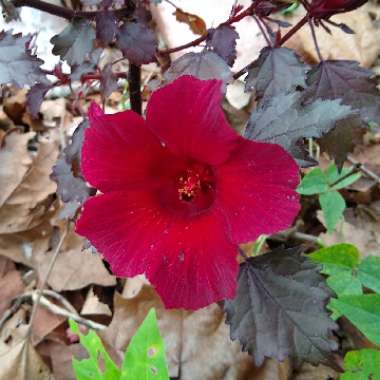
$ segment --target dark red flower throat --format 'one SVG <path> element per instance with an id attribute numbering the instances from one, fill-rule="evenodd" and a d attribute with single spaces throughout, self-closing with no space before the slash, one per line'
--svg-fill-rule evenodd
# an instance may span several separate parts
<path id="1" fill-rule="evenodd" d="M 189 159 L 184 159 L 172 158 L 170 161 L 174 167 L 168 170 L 169 174 L 166 181 L 161 181 L 158 192 L 159 201 L 165 211 L 184 217 L 192 217 L 200 214 L 209 209 L 214 202 L 215 196 L 216 180 L 214 170 L 211 166 Z M 162 167 L 162 163 L 159 165 Z"/>

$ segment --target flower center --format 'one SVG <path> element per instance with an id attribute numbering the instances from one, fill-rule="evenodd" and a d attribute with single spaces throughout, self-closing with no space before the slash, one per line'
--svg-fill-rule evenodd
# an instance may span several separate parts
<path id="1" fill-rule="evenodd" d="M 212 190 L 214 182 L 213 175 L 210 168 L 196 164 L 189 168 L 184 171 L 180 176 L 178 180 L 178 189 L 179 199 L 183 201 L 191 201 L 202 193 L 206 193 L 211 190 Z"/>
<path id="2" fill-rule="evenodd" d="M 178 191 L 180 200 L 188 201 L 192 200 L 201 189 L 201 185 L 200 174 L 190 169 L 188 169 L 185 175 L 180 177 L 178 182 Z"/>
<path id="3" fill-rule="evenodd" d="M 190 217 L 202 213 L 211 207 L 215 198 L 215 193 L 216 181 L 214 171 L 210 166 L 202 163 L 186 160 L 179 160 L 175 161 L 171 160 L 169 165 L 165 166 L 167 170 L 167 180 L 163 181 L 157 193 L 161 204 L 165 209 L 177 214 Z"/>

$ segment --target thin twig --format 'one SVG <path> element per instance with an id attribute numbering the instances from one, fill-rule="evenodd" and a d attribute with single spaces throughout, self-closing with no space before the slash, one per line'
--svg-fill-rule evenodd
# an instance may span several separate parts
<path id="1" fill-rule="evenodd" d="M 264 27 L 263 28 L 262 22 L 258 17 L 254 16 L 253 17 L 261 32 L 268 46 L 271 47 L 272 45 L 272 43 L 270 39 L 267 34 L 267 32 Z"/>
<path id="2" fill-rule="evenodd" d="M 84 318 L 80 316 L 77 312 L 72 312 L 53 303 L 43 296 L 40 296 L 41 292 L 30 292 L 26 293 L 19 297 L 23 301 L 28 300 L 32 300 L 34 306 L 38 301 L 38 304 L 46 309 L 53 314 L 64 317 L 67 319 L 71 319 L 90 328 L 97 330 L 104 330 L 107 326 L 98 323 Z"/>
<path id="3" fill-rule="evenodd" d="M 316 35 L 315 28 L 313 24 L 311 19 L 308 20 L 308 21 L 310 28 L 312 36 L 312 37 L 317 54 L 319 61 L 323 61 L 323 59 L 318 43 Z"/>
<path id="4" fill-rule="evenodd" d="M 69 227 L 69 224 L 67 223 L 59 241 L 51 259 L 44 279 L 37 291 L 37 297 L 33 305 L 32 311 L 29 323 L 29 327 L 27 335 L 29 337 L 31 333 L 33 324 L 42 295 L 42 291 L 45 287 L 48 281 L 50 275 L 54 266 L 59 253 L 65 238 L 67 235 Z"/>
<path id="5" fill-rule="evenodd" d="M 380 184 L 380 177 L 374 172 L 363 164 L 358 161 L 355 159 L 350 155 L 347 158 L 348 161 L 354 165 L 361 171 L 366 175 L 374 180 L 379 184 Z"/>
<path id="6" fill-rule="evenodd" d="M 315 244 L 322 247 L 324 246 L 324 244 L 320 238 L 316 236 L 304 233 L 298 231 L 294 228 L 289 229 L 276 234 L 270 236 L 269 239 L 277 240 L 282 241 L 292 238 L 296 240 L 308 242 Z"/>

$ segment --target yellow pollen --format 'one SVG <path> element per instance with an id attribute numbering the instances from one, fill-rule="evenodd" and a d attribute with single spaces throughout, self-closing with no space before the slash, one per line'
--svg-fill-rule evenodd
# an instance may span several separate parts
<path id="1" fill-rule="evenodd" d="M 193 173 L 193 171 L 189 170 L 186 177 L 181 176 L 179 179 L 179 189 L 178 187 L 179 198 L 182 200 L 191 200 L 197 193 L 201 188 L 201 184 L 200 175 L 197 173 Z"/>

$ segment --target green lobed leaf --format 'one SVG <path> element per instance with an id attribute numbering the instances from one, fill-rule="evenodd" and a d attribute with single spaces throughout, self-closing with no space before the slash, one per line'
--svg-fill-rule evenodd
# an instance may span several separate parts
<path id="1" fill-rule="evenodd" d="M 380 294 L 380 257 L 369 256 L 362 260 L 359 266 L 358 271 L 358 276 L 363 285 L 364 286 Z"/>
<path id="2" fill-rule="evenodd" d="M 332 299 L 328 305 L 329 309 L 334 312 L 334 315 L 343 315 L 351 321 L 369 340 L 378 345 L 380 345 L 380 331 L 379 327 L 380 323 L 380 294 L 365 294 L 363 295 L 348 295 L 342 296 L 337 299 Z"/>
<path id="3" fill-rule="evenodd" d="M 350 185 L 355 182 L 360 178 L 361 174 L 359 173 L 353 173 L 348 176 L 349 173 L 354 171 L 352 167 L 348 168 L 342 168 L 340 172 L 335 164 L 331 164 L 325 172 L 326 179 L 328 184 L 333 187 L 330 188 L 337 190 L 344 188 Z"/>
<path id="4" fill-rule="evenodd" d="M 355 277 L 352 273 L 348 272 L 342 272 L 328 278 L 326 282 L 329 287 L 339 296 L 348 295 L 362 295 L 362 285 L 359 279 Z"/>
<path id="5" fill-rule="evenodd" d="M 297 192 L 302 195 L 310 195 L 319 194 L 325 192 L 329 190 L 328 184 L 326 178 L 324 174 L 320 168 L 314 168 L 303 177 L 301 182 L 297 189 Z"/>
<path id="6" fill-rule="evenodd" d="M 352 351 L 348 352 L 345 356 L 344 361 L 344 366 L 345 372 L 340 376 L 340 380 L 380 380 L 380 351 L 372 349 L 361 349 L 363 350 Z"/>
<path id="7" fill-rule="evenodd" d="M 346 207 L 345 201 L 341 194 L 337 191 L 329 191 L 319 195 L 319 200 L 324 217 L 325 223 L 326 229 L 327 227 L 328 232 L 332 232 L 335 228 L 337 224 L 343 216 L 343 213 Z"/>
<path id="8" fill-rule="evenodd" d="M 323 264 L 323 269 L 322 273 L 330 275 L 338 274 L 342 272 L 350 272 L 359 265 L 359 256 L 360 258 L 358 248 L 351 244 L 344 243 L 340 244 L 337 244 L 329 247 L 323 248 L 308 255 L 311 260 L 317 263 Z"/>
<path id="9" fill-rule="evenodd" d="M 120 380 L 169 380 L 168 370 L 166 362 L 164 343 L 160 335 L 157 323 L 156 314 L 154 309 L 151 309 L 136 333 L 132 338 L 124 357 L 122 365 L 122 371 Z"/>
<path id="10" fill-rule="evenodd" d="M 353 245 L 343 243 L 324 248 L 312 253 L 308 256 L 312 261 L 324 265 L 321 272 L 330 276 L 327 280 L 328 285 L 338 296 L 343 295 L 358 295 L 362 294 L 362 288 L 361 283 L 354 273 L 359 263 L 359 250 Z"/>
<path id="11" fill-rule="evenodd" d="M 95 332 L 91 330 L 85 335 L 80 332 L 77 323 L 72 320 L 69 320 L 70 329 L 77 335 L 79 336 L 81 345 L 88 351 L 89 358 L 80 360 L 73 358 L 73 367 L 77 380 L 117 380 L 120 376 L 120 371 L 105 349 L 101 340 Z"/>

